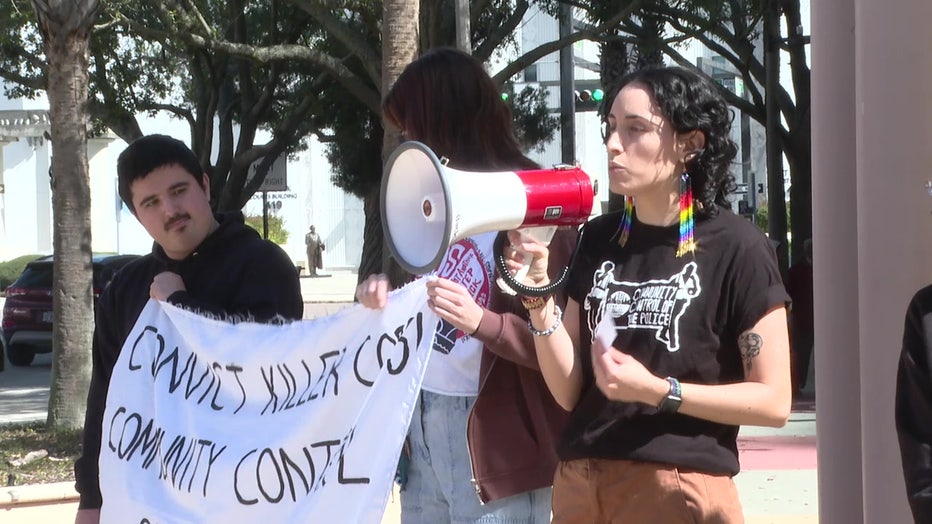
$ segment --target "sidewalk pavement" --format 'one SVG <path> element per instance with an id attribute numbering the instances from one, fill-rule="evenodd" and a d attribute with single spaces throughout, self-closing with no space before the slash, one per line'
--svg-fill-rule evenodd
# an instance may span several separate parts
<path id="1" fill-rule="evenodd" d="M 305 304 L 304 319 L 310 319 L 329 315 L 353 304 L 357 277 L 355 272 L 347 270 L 333 270 L 319 273 L 317 277 L 301 276 L 300 281 L 302 294 Z"/>
<path id="2" fill-rule="evenodd" d="M 800 400 L 795 401 L 789 422 L 782 428 L 768 428 L 744 425 L 739 432 L 738 445 L 741 470 L 735 479 L 748 524 L 809 524 L 818 522 L 818 489 L 816 443 L 816 416 L 814 396 L 810 390 L 805 390 Z"/>
<path id="3" fill-rule="evenodd" d="M 818 497 L 815 431 L 816 412 L 811 379 L 800 400 L 794 402 L 793 412 L 787 425 L 780 429 L 745 426 L 739 432 L 739 454 L 742 470 L 735 478 L 748 524 L 813 524 L 818 522 Z M 76 506 L 71 482 L 42 486 L 24 486 L 0 488 L 0 521 L 14 524 L 72 523 Z M 301 287 L 305 302 L 305 319 L 329 315 L 352 305 L 357 275 L 349 270 L 322 271 L 322 277 L 301 277 Z M 395 524 L 399 522 L 400 506 L 397 489 L 390 497 L 382 524 Z M 14 498 L 24 501 L 33 499 L 60 502 L 17 506 L 12 512 L 8 506 Z M 0 423 L 10 420 L 13 415 L 0 401 Z"/>
<path id="4" fill-rule="evenodd" d="M 351 270 L 334 270 L 330 271 L 322 271 L 315 277 L 310 277 L 303 275 L 300 278 L 301 290 L 305 303 L 352 303 L 358 278 L 356 272 Z"/>

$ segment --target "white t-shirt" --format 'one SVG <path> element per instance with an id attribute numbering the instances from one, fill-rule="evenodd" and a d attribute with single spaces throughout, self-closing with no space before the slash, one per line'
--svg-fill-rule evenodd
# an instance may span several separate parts
<path id="1" fill-rule="evenodd" d="M 434 393 L 455 396 L 473 396 L 478 394 L 482 342 L 464 333 L 442 319 L 437 327 L 432 353 L 427 368 L 422 387 Z M 431 274 L 457 282 L 466 287 L 480 306 L 489 307 L 493 282 L 492 248 L 497 232 L 490 232 L 461 240 L 449 248 L 440 266 Z"/>

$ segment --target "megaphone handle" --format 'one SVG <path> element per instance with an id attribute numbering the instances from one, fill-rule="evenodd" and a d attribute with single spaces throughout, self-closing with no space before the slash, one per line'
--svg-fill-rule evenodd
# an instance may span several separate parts
<path id="1" fill-rule="evenodd" d="M 520 257 L 523 262 L 521 268 L 514 272 L 513 276 L 515 281 L 523 282 L 530 268 L 530 264 L 526 262 L 528 254 L 521 250 L 517 250 L 516 254 Z M 501 276 L 496 279 L 496 283 L 503 292 L 514 297 L 517 293 Z"/>
<path id="2" fill-rule="evenodd" d="M 519 232 L 522 237 L 530 237 L 546 245 L 549 245 L 556 231 L 557 226 L 535 226 L 520 229 Z M 519 269 L 512 274 L 516 282 L 523 282 L 530 268 L 531 259 L 529 253 L 517 248 L 516 253 L 520 258 L 522 265 Z M 504 293 L 513 296 L 518 294 L 503 277 L 496 278 L 496 283 Z"/>
<path id="3" fill-rule="evenodd" d="M 568 267 L 564 267 L 559 277 L 548 284 L 540 287 L 531 287 L 524 284 L 517 279 L 517 275 L 512 275 L 506 265 L 503 253 L 504 243 L 507 235 L 498 235 L 493 245 L 493 254 L 500 277 L 506 284 L 509 287 L 517 293 L 527 297 L 541 297 L 550 295 L 563 286 L 565 282 L 568 271 Z M 524 264 L 522 268 L 516 273 L 521 274 L 522 281 L 527 272 L 530 264 Z"/>

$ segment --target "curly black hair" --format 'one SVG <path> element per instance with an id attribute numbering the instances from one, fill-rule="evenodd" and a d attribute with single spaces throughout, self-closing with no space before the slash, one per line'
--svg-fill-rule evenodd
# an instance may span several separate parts
<path id="1" fill-rule="evenodd" d="M 705 147 L 686 162 L 686 169 L 692 181 L 694 199 L 701 204 L 695 211 L 701 214 L 715 214 L 716 204 L 728 207 L 727 196 L 737 189 L 735 179 L 730 170 L 739 149 L 730 136 L 733 115 L 727 103 L 709 79 L 693 71 L 679 67 L 647 67 L 624 75 L 610 92 L 609 104 L 623 87 L 629 84 L 636 83 L 646 86 L 656 102 L 663 116 L 672 126 L 675 134 L 683 134 L 698 130 L 705 135 Z"/>

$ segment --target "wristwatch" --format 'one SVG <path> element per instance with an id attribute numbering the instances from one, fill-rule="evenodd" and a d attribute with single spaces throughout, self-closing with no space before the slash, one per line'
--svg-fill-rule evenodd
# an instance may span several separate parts
<path id="1" fill-rule="evenodd" d="M 666 377 L 666 380 L 669 384 L 669 391 L 665 397 L 661 401 L 657 408 L 662 413 L 676 413 L 681 405 L 682 399 L 681 387 L 680 383 L 676 378 L 670 377 Z"/>
<path id="2" fill-rule="evenodd" d="M 521 301 L 523 306 L 529 311 L 539 309 L 545 306 L 550 297 L 549 295 L 545 297 L 521 297 Z"/>

